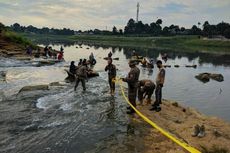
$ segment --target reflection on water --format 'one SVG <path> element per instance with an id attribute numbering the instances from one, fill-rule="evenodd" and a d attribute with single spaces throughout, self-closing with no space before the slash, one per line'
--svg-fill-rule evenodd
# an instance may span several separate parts
<path id="1" fill-rule="evenodd" d="M 149 49 L 127 48 L 101 46 L 89 44 L 87 45 L 78 43 L 64 45 L 64 57 L 66 61 L 52 66 L 38 67 L 25 63 L 13 60 L 4 59 L 0 59 L 0 72 L 6 73 L 6 82 L 0 81 L 0 93 L 1 97 L 6 96 L 6 98 L 0 98 L 0 101 L 7 100 L 16 104 L 22 102 L 27 103 L 35 103 L 36 110 L 20 118 L 21 121 L 27 120 L 26 125 L 17 124 L 17 128 L 23 129 L 21 134 L 15 139 L 11 140 L 10 146 L 17 144 L 13 150 L 7 152 L 34 152 L 53 153 L 60 152 L 66 153 L 85 152 L 89 153 L 94 152 L 140 152 L 144 150 L 145 146 L 143 142 L 143 137 L 147 135 L 149 128 L 146 128 L 143 122 L 140 123 L 126 116 L 126 105 L 123 98 L 120 93 L 118 85 L 115 97 L 111 97 L 108 93 L 107 73 L 103 71 L 107 61 L 103 59 L 111 50 L 113 53 L 113 57 L 119 57 L 119 60 L 114 60 L 114 63 L 118 69 L 118 76 L 125 77 L 130 69 L 127 64 L 133 49 L 141 56 L 146 56 L 155 60 L 161 59 L 161 54 L 168 53 L 167 65 L 172 65 L 172 68 L 166 68 L 166 83 L 163 89 L 163 98 L 175 100 L 187 106 L 195 107 L 200 111 L 208 115 L 217 116 L 230 121 L 229 115 L 230 107 L 229 100 L 230 68 L 229 57 L 215 56 L 202 53 L 178 53 L 166 51 L 163 52 Z M 82 58 L 87 58 L 92 51 L 95 55 L 97 62 L 94 68 L 101 76 L 91 79 L 87 83 L 87 91 L 83 93 L 80 87 L 75 93 L 73 89 L 74 84 L 67 84 L 63 87 L 52 87 L 49 91 L 31 92 L 17 95 L 17 98 L 13 97 L 23 86 L 41 84 L 48 84 L 52 82 L 63 81 L 67 74 L 64 71 L 72 60 L 77 62 Z M 204 85 L 193 77 L 201 72 L 221 73 L 225 78 L 225 82 L 217 82 L 212 80 Z M 146 78 L 155 80 L 157 69 L 150 69 L 139 66 L 141 73 L 141 80 Z M 186 68 L 185 65 L 191 65 L 196 63 L 198 68 Z M 52 48 L 59 49 L 62 44 L 54 44 Z M 181 66 L 178 69 L 173 66 L 177 64 Z M 35 129 L 36 132 L 26 132 L 29 130 L 33 131 Z"/>
<path id="2" fill-rule="evenodd" d="M 230 76 L 230 55 L 215 55 L 204 53 L 181 53 L 166 51 L 162 51 L 150 49 L 132 48 L 128 48 L 101 46 L 89 43 L 85 44 L 81 42 L 77 42 L 75 43 L 67 44 L 65 48 L 65 59 L 68 61 L 74 60 L 75 61 L 81 58 L 88 58 L 89 54 L 93 52 L 98 62 L 94 69 L 103 72 L 106 62 L 102 57 L 106 57 L 109 52 L 112 51 L 114 57 L 118 57 L 120 58 L 119 62 L 114 60 L 114 63 L 120 71 L 120 75 L 126 76 L 129 69 L 127 64 L 128 60 L 131 56 L 134 49 L 139 56 L 145 56 L 151 58 L 155 60 L 160 59 L 163 54 L 167 54 L 168 58 L 165 64 L 173 66 L 170 68 L 166 68 L 166 83 L 163 91 L 164 93 L 164 98 L 171 99 L 196 108 L 200 111 L 209 115 L 219 116 L 225 119 L 230 120 L 228 111 L 230 110 L 230 106 L 228 103 L 229 96 L 228 92 L 229 88 L 228 85 L 230 82 L 229 78 Z M 219 73 L 223 74 L 225 81 L 220 83 L 212 80 L 208 83 L 204 84 L 195 79 L 194 76 L 202 72 Z M 155 80 L 157 69 L 152 69 L 142 68 L 140 65 L 141 71 L 141 79 L 147 78 Z M 194 65 L 194 64 L 198 65 L 198 68 L 186 68 L 185 65 Z M 52 46 L 56 49 L 59 49 L 61 45 L 59 44 Z M 179 65 L 179 68 L 175 68 L 174 65 Z M 220 90 L 222 91 L 220 95 Z M 78 47 L 81 46 L 82 48 Z"/>

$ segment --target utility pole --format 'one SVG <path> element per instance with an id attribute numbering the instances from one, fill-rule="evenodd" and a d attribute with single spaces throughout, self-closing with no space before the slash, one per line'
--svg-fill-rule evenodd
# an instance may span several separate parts
<path id="1" fill-rule="evenodd" d="M 137 10 L 136 21 L 138 24 L 139 18 L 139 9 L 140 5 L 138 1 L 137 6 Z"/>

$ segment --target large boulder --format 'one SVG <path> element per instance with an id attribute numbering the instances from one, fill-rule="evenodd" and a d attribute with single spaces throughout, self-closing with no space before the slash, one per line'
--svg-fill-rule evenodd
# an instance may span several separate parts
<path id="1" fill-rule="evenodd" d="M 26 86 L 20 89 L 19 93 L 27 91 L 31 91 L 42 90 L 49 90 L 49 85 L 35 85 L 33 86 Z"/>
<path id="2" fill-rule="evenodd" d="M 195 76 L 195 78 L 196 78 L 201 81 L 201 82 L 206 83 L 210 81 L 210 76 L 209 78 L 210 73 L 202 73 L 200 74 Z"/>
<path id="3" fill-rule="evenodd" d="M 222 74 L 210 74 L 210 76 L 209 74 L 210 78 L 219 82 L 225 81 L 224 80 L 224 78 Z"/>
<path id="4" fill-rule="evenodd" d="M 209 81 L 211 79 L 215 80 L 219 82 L 225 81 L 224 80 L 224 78 L 222 74 L 218 74 L 206 73 L 202 73 L 196 76 L 195 77 L 199 80 L 205 83 Z"/>

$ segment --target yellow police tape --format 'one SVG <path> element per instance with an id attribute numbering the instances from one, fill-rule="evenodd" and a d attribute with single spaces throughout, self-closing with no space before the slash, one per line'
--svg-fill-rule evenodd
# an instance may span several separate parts
<path id="1" fill-rule="evenodd" d="M 123 88 L 121 79 L 117 79 L 115 80 L 114 78 L 114 81 L 119 83 L 121 90 L 123 96 L 128 104 L 134 109 L 137 114 L 141 117 L 148 123 L 153 126 L 153 127 L 159 131 L 164 135 L 176 143 L 180 146 L 182 147 L 191 153 L 201 153 L 200 151 L 191 146 L 175 137 L 171 135 L 171 134 L 160 127 L 155 123 L 149 119 L 145 116 L 132 105 L 129 101 L 124 92 L 124 89 Z"/>

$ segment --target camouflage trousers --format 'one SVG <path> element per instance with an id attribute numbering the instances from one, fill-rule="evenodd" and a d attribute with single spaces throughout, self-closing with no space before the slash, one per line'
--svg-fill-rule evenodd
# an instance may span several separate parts
<path id="1" fill-rule="evenodd" d="M 131 104 L 135 107 L 136 107 L 136 103 L 137 91 L 137 87 L 132 87 L 134 88 L 129 87 L 128 90 L 128 98 Z"/>

